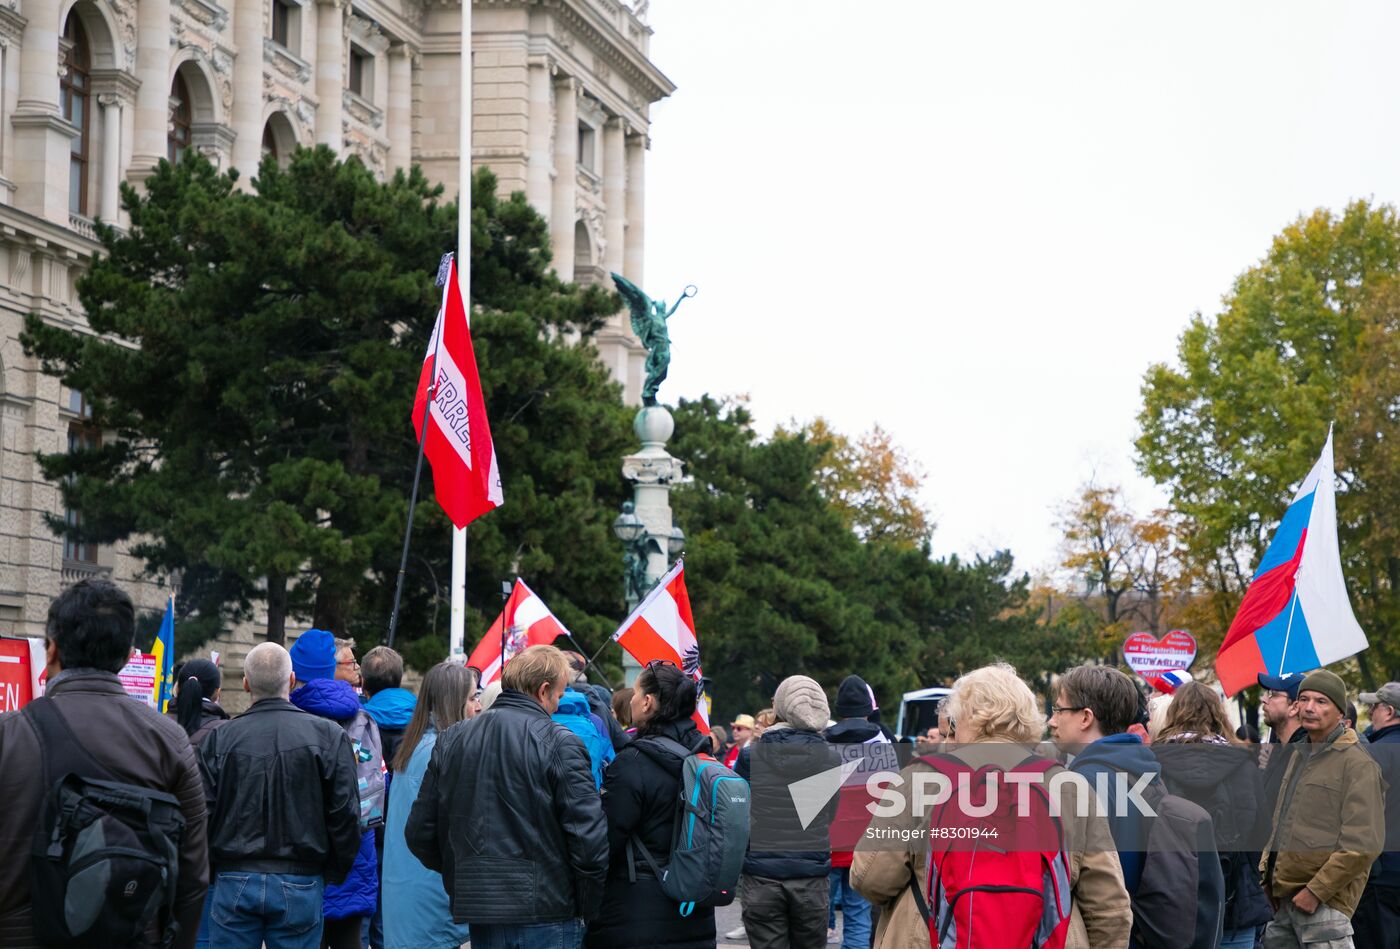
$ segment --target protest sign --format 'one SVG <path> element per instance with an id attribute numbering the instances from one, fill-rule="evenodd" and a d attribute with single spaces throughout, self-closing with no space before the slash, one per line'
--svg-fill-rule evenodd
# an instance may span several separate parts
<path id="1" fill-rule="evenodd" d="M 154 693 L 157 676 L 157 660 L 153 654 L 135 653 L 118 675 L 123 686 L 129 696 L 143 701 L 154 709 L 155 699 Z"/>
<path id="2" fill-rule="evenodd" d="M 1134 632 L 1126 638 L 1123 648 L 1124 660 L 1137 675 L 1148 679 L 1165 671 L 1189 668 L 1196 657 L 1197 645 L 1195 638 L 1188 632 L 1174 629 L 1159 639 L 1150 632 Z"/>
<path id="3" fill-rule="evenodd" d="M 14 711 L 21 708 L 43 692 L 41 679 L 45 664 L 42 640 L 27 638 L 7 638 L 0 638 L 0 712 Z"/>

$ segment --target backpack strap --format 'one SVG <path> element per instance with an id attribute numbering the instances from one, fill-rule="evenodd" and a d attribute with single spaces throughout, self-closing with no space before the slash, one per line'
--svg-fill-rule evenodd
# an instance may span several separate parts
<path id="1" fill-rule="evenodd" d="M 46 790 L 51 789 L 58 780 L 69 774 L 101 780 L 114 780 L 115 776 L 92 757 L 79 740 L 51 697 L 38 697 L 27 704 L 23 710 L 38 738 L 43 761 Z"/>
<path id="2" fill-rule="evenodd" d="M 648 736 L 640 740 L 654 743 L 679 758 L 685 759 L 699 752 L 699 742 L 696 748 L 689 748 L 670 737 L 659 736 Z"/>

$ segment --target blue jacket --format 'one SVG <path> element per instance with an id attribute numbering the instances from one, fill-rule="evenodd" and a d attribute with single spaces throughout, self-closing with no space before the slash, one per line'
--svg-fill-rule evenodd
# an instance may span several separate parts
<path id="1" fill-rule="evenodd" d="M 578 735 L 588 751 L 596 788 L 602 788 L 604 769 L 616 756 L 612 741 L 596 724 L 585 695 L 569 687 L 562 695 L 558 709 L 552 716 L 552 720 Z"/>
<path id="2" fill-rule="evenodd" d="M 1104 737 L 1088 745 L 1070 762 L 1069 769 L 1084 777 L 1093 789 L 1098 775 L 1106 774 L 1108 812 L 1107 817 L 1111 832 L 1118 848 L 1127 891 L 1132 897 L 1140 883 L 1145 861 L 1146 829 L 1143 825 L 1143 816 L 1137 808 L 1124 805 L 1124 816 L 1118 816 L 1118 780 L 1113 776 L 1120 772 L 1125 773 L 1129 788 L 1144 773 L 1160 774 L 1160 764 L 1138 735 L 1124 733 Z"/>
<path id="3" fill-rule="evenodd" d="M 1400 723 L 1379 729 L 1368 728 L 1366 736 L 1369 740 L 1368 752 L 1378 761 L 1386 784 L 1385 805 L 1386 849 L 1371 867 L 1369 884 L 1400 888 L 1400 789 L 1400 739 Z"/>
<path id="4" fill-rule="evenodd" d="M 405 770 L 396 774 L 394 785 L 400 789 L 390 798 L 386 820 L 382 884 L 384 896 L 383 929 L 386 949 L 456 949 L 468 940 L 468 926 L 453 923 L 450 902 L 440 874 L 425 867 L 408 849 L 404 831 L 414 802 L 418 796 L 438 735 L 430 726 L 419 740 Z"/>
<path id="5" fill-rule="evenodd" d="M 362 915 L 372 915 L 377 905 L 378 878 L 374 831 L 370 829 L 362 832 L 359 850 L 349 875 L 341 885 L 325 884 L 322 913 L 326 919 L 338 919 Z M 317 679 L 306 683 L 291 693 L 291 702 L 303 710 L 346 726 L 362 710 L 358 697 L 351 686 L 342 680 Z"/>

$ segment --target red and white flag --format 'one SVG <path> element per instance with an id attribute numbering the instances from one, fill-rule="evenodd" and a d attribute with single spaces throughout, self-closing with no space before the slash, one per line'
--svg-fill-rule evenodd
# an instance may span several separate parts
<path id="1" fill-rule="evenodd" d="M 684 580 L 683 561 L 677 561 L 670 571 L 663 577 L 613 635 L 613 639 L 644 666 L 655 659 L 672 663 L 700 683 L 702 678 L 699 650 L 691 608 Z M 704 695 L 700 694 L 694 719 L 703 733 L 709 733 L 708 708 Z"/>
<path id="2" fill-rule="evenodd" d="M 422 367 L 411 420 L 431 465 L 437 502 L 457 528 L 465 528 L 471 521 L 503 503 L 501 483 L 458 278 L 455 256 L 450 256 L 442 302 Z M 423 430 L 424 410 L 430 387 L 434 390 L 432 404 Z"/>
<path id="3" fill-rule="evenodd" d="M 568 635 L 568 631 L 543 602 L 523 581 L 518 577 L 502 611 L 468 658 L 467 664 L 482 670 L 481 686 L 488 685 L 500 677 L 502 670 L 502 631 L 505 630 L 506 661 L 530 646 L 552 644 L 558 636 Z"/>

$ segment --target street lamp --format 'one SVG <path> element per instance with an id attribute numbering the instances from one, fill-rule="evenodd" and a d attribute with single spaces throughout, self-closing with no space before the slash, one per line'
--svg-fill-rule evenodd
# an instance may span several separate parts
<path id="1" fill-rule="evenodd" d="M 633 545 L 642 538 L 646 531 L 646 527 L 640 518 L 634 513 L 634 505 L 632 501 L 625 501 L 622 505 L 622 511 L 612 524 L 613 533 L 626 545 Z"/>
<path id="2" fill-rule="evenodd" d="M 668 551 L 669 555 L 673 560 L 678 557 L 684 552 L 686 539 L 685 535 L 680 527 L 674 526 L 671 531 L 668 540 Z"/>

